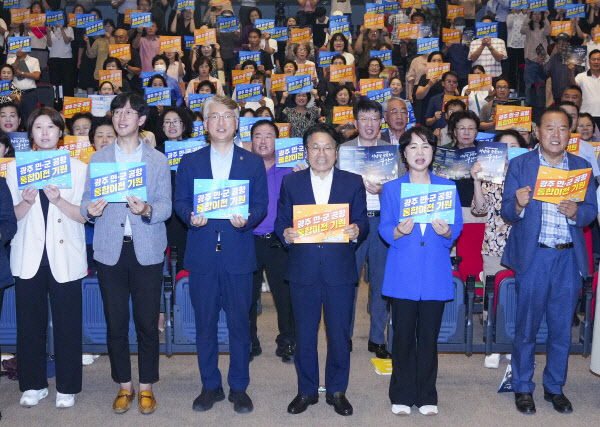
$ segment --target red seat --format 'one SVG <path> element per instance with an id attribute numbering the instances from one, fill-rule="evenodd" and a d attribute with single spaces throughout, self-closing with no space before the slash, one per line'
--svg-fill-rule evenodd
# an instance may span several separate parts
<path id="1" fill-rule="evenodd" d="M 177 282 L 181 279 L 189 276 L 189 271 L 187 270 L 183 270 L 179 272 L 178 271 L 175 282 Z"/>
<path id="2" fill-rule="evenodd" d="M 502 281 L 503 280 L 510 277 L 514 277 L 514 272 L 511 270 L 504 270 L 499 272 L 495 275 L 494 288 L 494 313 L 496 312 L 496 308 L 498 300 L 498 289 L 499 285 Z"/>
<path id="3" fill-rule="evenodd" d="M 463 281 L 466 282 L 468 275 L 475 275 L 476 281 L 480 281 L 480 274 L 483 270 L 483 261 L 481 253 L 485 229 L 485 223 L 471 223 L 463 225 L 463 229 L 457 241 L 457 256 L 461 256 L 462 260 L 458 266 L 458 270 Z M 475 295 L 483 296 L 483 289 L 477 287 Z"/>
<path id="4" fill-rule="evenodd" d="M 584 227 L 584 236 L 586 243 L 586 247 L 588 255 L 589 272 L 590 276 L 594 274 L 594 259 L 593 254 L 592 237 L 592 233 L 590 228 L 588 227 Z"/>

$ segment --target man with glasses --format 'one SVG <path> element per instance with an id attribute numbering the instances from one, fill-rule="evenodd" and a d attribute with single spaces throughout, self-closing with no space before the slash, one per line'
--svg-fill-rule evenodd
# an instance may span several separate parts
<path id="1" fill-rule="evenodd" d="M 123 69 L 123 79 L 125 79 L 129 82 L 131 90 L 142 92 L 141 80 L 139 78 L 141 72 L 141 60 L 139 54 L 139 49 L 135 49 L 130 46 L 131 58 L 130 60 L 120 59 Z M 129 44 L 129 38 L 128 33 L 124 28 L 119 28 L 114 32 L 115 44 Z"/>
<path id="2" fill-rule="evenodd" d="M 486 104 L 482 107 L 479 115 L 480 121 L 480 130 L 484 131 L 495 130 L 495 113 L 497 105 L 507 105 L 510 93 L 510 86 L 508 80 L 503 77 L 499 77 L 494 81 L 495 97 L 493 101 Z"/>
<path id="3" fill-rule="evenodd" d="M 494 77 L 499 77 L 502 73 L 502 68 L 501 61 L 508 59 L 505 42 L 502 38 L 485 36 L 485 37 L 476 39 L 471 42 L 469 49 L 469 54 L 468 58 L 472 66 L 479 65 L 483 66 L 487 74 L 490 74 Z M 490 23 L 495 22 L 490 18 L 485 18 L 480 21 L 483 23 Z M 504 22 L 504 28 L 506 28 L 506 24 Z M 499 29 L 503 27 L 500 24 Z"/>
<path id="4" fill-rule="evenodd" d="M 340 415 L 352 415 L 353 409 L 345 396 L 349 378 L 350 354 L 350 328 L 355 288 L 359 278 L 354 257 L 356 248 L 368 235 L 369 228 L 365 198 L 365 189 L 362 177 L 336 168 L 338 134 L 332 126 L 320 123 L 310 127 L 304 134 L 303 141 L 310 168 L 284 176 L 281 186 L 275 230 L 280 239 L 289 250 L 289 259 L 285 277 L 290 283 L 292 305 L 296 327 L 296 347 L 295 362 L 298 378 L 298 394 L 288 406 L 288 413 L 297 414 L 306 410 L 308 406 L 318 402 L 319 374 L 317 347 L 318 332 L 322 307 L 324 311 L 328 348 L 325 372 L 326 402 Z M 295 205 L 349 204 L 349 222 L 343 230 L 348 236 L 349 243 L 295 243 L 300 234 L 294 229 L 293 214 Z"/>
<path id="5" fill-rule="evenodd" d="M 440 93 L 431 97 L 428 104 L 425 116 L 427 126 L 433 130 L 442 128 L 446 126 L 447 122 L 443 112 L 443 103 L 445 95 L 454 96 L 458 95 L 457 87 L 458 85 L 458 74 L 453 71 L 447 71 L 442 75 L 441 84 L 444 90 Z"/>
<path id="6" fill-rule="evenodd" d="M 253 273 L 256 269 L 255 245 L 253 231 L 267 213 L 268 197 L 265 167 L 261 158 L 235 145 L 234 139 L 238 126 L 239 111 L 237 102 L 225 96 L 217 95 L 205 101 L 203 108 L 204 123 L 211 143 L 208 147 L 182 157 L 176 177 L 175 208 L 177 214 L 189 228 L 184 261 L 184 267 L 189 270 L 190 296 L 195 315 L 198 362 L 203 386 L 201 394 L 194 400 L 193 409 L 197 411 L 207 411 L 217 402 L 225 398 L 218 363 L 217 325 L 221 308 L 226 312 L 229 335 L 230 358 L 228 380 L 230 388 L 229 399 L 237 413 L 250 413 L 253 409 L 253 404 L 246 392 L 249 381 L 249 364 L 250 348 L 249 315 L 252 298 Z M 237 214 L 228 220 L 204 218 L 202 214 L 194 215 L 194 179 L 249 180 L 249 211 L 248 220 Z"/>
<path id="7" fill-rule="evenodd" d="M 158 325 L 164 252 L 167 242 L 165 223 L 172 213 L 170 172 L 168 162 L 165 156 L 142 141 L 139 133 L 146 120 L 148 112 L 148 106 L 140 95 L 129 92 L 120 94 L 111 103 L 112 122 L 117 136 L 116 141 L 93 154 L 88 169 L 80 211 L 89 222 L 94 224 L 94 254 L 107 324 L 107 345 L 110 358 L 112 379 L 121 385 L 113 404 L 114 413 L 125 413 L 136 396 L 132 382 L 129 346 L 129 300 L 131 295 L 138 344 L 139 386 L 138 408 L 141 413 L 150 414 L 156 409 L 157 403 L 152 391 L 152 384 L 159 380 L 159 340 Z M 102 197 L 91 203 L 90 180 L 90 168 L 97 163 L 116 163 L 144 162 L 146 167 L 146 187 L 147 197 L 144 201 L 135 196 L 127 196 L 127 203 L 108 203 Z"/>
<path id="8" fill-rule="evenodd" d="M 382 133 L 381 138 L 382 141 L 388 142 L 393 145 L 399 145 L 399 139 L 406 130 L 406 128 L 409 122 L 409 117 L 408 108 L 405 101 L 399 98 L 391 98 L 383 103 L 383 108 L 385 121 L 388 125 L 388 132 Z M 403 175 L 404 171 L 398 173 Z"/>

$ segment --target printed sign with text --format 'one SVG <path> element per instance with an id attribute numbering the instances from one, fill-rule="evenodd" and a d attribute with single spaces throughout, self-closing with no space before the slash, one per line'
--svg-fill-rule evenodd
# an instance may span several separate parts
<path id="1" fill-rule="evenodd" d="M 299 237 L 294 239 L 294 244 L 315 243 L 349 243 L 349 234 L 344 232 L 345 228 L 350 225 L 350 219 L 349 204 L 324 204 L 322 205 L 315 204 L 311 205 L 293 205 L 293 229 L 298 232 Z"/>

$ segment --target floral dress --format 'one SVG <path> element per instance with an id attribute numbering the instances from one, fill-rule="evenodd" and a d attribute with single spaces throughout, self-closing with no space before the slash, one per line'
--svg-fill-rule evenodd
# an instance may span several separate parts
<path id="1" fill-rule="evenodd" d="M 482 246 L 482 255 L 487 256 L 502 257 L 505 246 L 510 232 L 511 226 L 504 221 L 501 215 L 501 211 L 503 188 L 503 184 L 497 184 L 489 182 L 483 182 L 481 183 L 484 200 L 484 205 L 479 211 L 472 202 L 471 209 L 472 213 L 481 215 L 487 213 L 484 238 Z"/>

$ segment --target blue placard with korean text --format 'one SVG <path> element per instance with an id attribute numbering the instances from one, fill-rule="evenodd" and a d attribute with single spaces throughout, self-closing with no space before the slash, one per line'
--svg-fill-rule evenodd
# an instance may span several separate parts
<path id="1" fill-rule="evenodd" d="M 193 124 L 193 129 L 191 137 L 195 139 L 202 137 L 206 137 L 207 133 L 207 132 L 204 128 L 204 122 L 202 121 L 194 121 Z"/>
<path id="2" fill-rule="evenodd" d="M 152 26 L 152 14 L 149 12 L 137 12 L 131 14 L 131 28 L 148 28 Z"/>
<path id="3" fill-rule="evenodd" d="M 498 36 L 498 23 L 496 22 L 487 23 L 481 22 L 476 22 L 476 33 L 475 38 L 482 38 L 486 37 L 497 38 Z"/>
<path id="4" fill-rule="evenodd" d="M 169 162 L 170 170 L 176 171 L 183 155 L 195 152 L 207 145 L 206 139 L 203 137 L 200 139 L 194 139 L 175 141 L 165 140 L 165 149 L 164 153 Z"/>
<path id="5" fill-rule="evenodd" d="M 331 15 L 330 17 L 329 15 L 329 21 L 327 22 L 349 22 L 349 17 L 345 15 Z"/>
<path id="6" fill-rule="evenodd" d="M 48 185 L 53 185 L 61 189 L 72 188 L 71 173 L 70 152 L 65 150 L 53 150 L 51 151 L 19 151 L 15 152 L 18 188 L 21 190 L 31 185 L 39 190 Z"/>
<path id="7" fill-rule="evenodd" d="M 156 75 L 160 75 L 164 77 L 165 72 L 158 72 L 152 71 L 144 72 L 145 71 L 141 72 L 142 86 L 145 87 L 147 86 L 152 76 Z"/>
<path id="8" fill-rule="evenodd" d="M 15 152 L 26 151 L 31 151 L 31 146 L 29 141 L 27 132 L 7 132 Z"/>
<path id="9" fill-rule="evenodd" d="M 298 76 L 286 76 L 286 89 L 289 94 L 308 93 L 312 92 L 313 87 L 312 82 L 312 75 L 300 75 Z"/>
<path id="10" fill-rule="evenodd" d="M 298 163 L 302 163 L 306 164 L 306 157 L 302 138 L 277 138 L 275 141 L 275 149 L 276 167 L 296 167 Z"/>
<path id="11" fill-rule="evenodd" d="M 92 202 L 102 198 L 110 203 L 123 203 L 127 202 L 126 196 L 135 196 L 144 201 L 147 201 L 146 162 L 100 163 L 93 162 L 89 164 L 90 174 L 90 182 L 91 200 Z"/>
<path id="12" fill-rule="evenodd" d="M 578 18 L 585 18 L 586 15 L 585 4 L 569 4 L 564 7 L 565 9 L 565 18 L 567 19 Z"/>
<path id="13" fill-rule="evenodd" d="M 188 50 L 193 49 L 195 41 L 195 40 L 194 36 L 183 36 L 184 38 L 184 49 Z"/>
<path id="14" fill-rule="evenodd" d="M 528 9 L 528 0 L 510 0 L 509 7 L 509 9 Z"/>
<path id="15" fill-rule="evenodd" d="M 456 197 L 456 187 L 452 185 L 424 184 L 403 183 L 401 186 L 401 194 L 399 222 L 412 217 L 415 223 L 431 223 L 433 219 L 438 218 L 443 220 L 448 224 L 454 224 Z"/>
<path id="16" fill-rule="evenodd" d="M 392 66 L 392 51 L 390 50 L 371 50 L 370 53 L 370 57 L 373 58 L 375 57 L 380 59 L 382 62 L 384 66 Z"/>
<path id="17" fill-rule="evenodd" d="M 236 17 L 218 17 L 218 30 L 222 32 L 230 32 L 239 31 L 239 19 Z M 193 41 L 193 36 L 188 36 L 191 37 Z"/>
<path id="18" fill-rule="evenodd" d="M 57 26 L 60 22 L 60 24 L 64 24 L 64 22 L 65 16 L 63 11 L 46 11 L 46 25 L 49 26 Z"/>
<path id="19" fill-rule="evenodd" d="M 385 88 L 387 89 L 372 90 L 367 92 L 367 97 L 369 100 L 373 100 L 381 104 L 382 104 L 387 100 L 391 99 L 392 97 L 392 89 L 390 88 Z"/>
<path id="20" fill-rule="evenodd" d="M 371 3 L 365 3 L 365 14 L 384 14 L 385 8 L 383 4 Z"/>
<path id="21" fill-rule="evenodd" d="M 561 8 L 562 9 L 566 9 L 568 5 L 570 5 L 572 4 L 572 0 L 554 0 L 554 8 L 557 9 Z"/>
<path id="22" fill-rule="evenodd" d="M 20 0 L 4 0 L 3 5 L 3 7 L 8 9 L 15 8 L 19 8 L 20 6 Z"/>
<path id="23" fill-rule="evenodd" d="M 104 28 L 104 24 L 102 20 L 98 20 L 90 22 L 89 22 L 85 24 L 85 32 L 88 37 L 92 37 L 105 35 L 106 33 L 105 29 Z"/>
<path id="24" fill-rule="evenodd" d="M 20 48 L 22 52 L 31 52 L 31 37 L 7 37 L 7 53 L 16 53 Z"/>
<path id="25" fill-rule="evenodd" d="M 176 2 L 175 6 L 176 10 L 185 10 L 183 9 L 195 10 L 195 0 L 176 0 Z"/>
<path id="26" fill-rule="evenodd" d="M 75 28 L 85 28 L 86 24 L 92 22 L 96 20 L 96 15 L 92 14 L 76 14 L 75 17 Z"/>
<path id="27" fill-rule="evenodd" d="M 547 11 L 548 7 L 547 0 L 529 0 L 529 7 L 528 7 L 530 11 Z"/>
<path id="28" fill-rule="evenodd" d="M 397 14 L 399 9 L 399 5 L 398 2 L 393 2 L 383 1 L 382 3 L 384 7 L 384 13 L 389 14 Z M 422 7 L 424 4 L 425 0 L 422 0 Z"/>
<path id="29" fill-rule="evenodd" d="M 239 51 L 239 64 L 243 64 L 243 62 L 249 60 L 254 61 L 257 65 L 261 65 L 261 52 L 259 51 Z"/>
<path id="30" fill-rule="evenodd" d="M 273 39 L 277 41 L 287 41 L 288 39 L 288 28 L 286 27 L 274 27 L 270 32 L 271 39 Z"/>
<path id="31" fill-rule="evenodd" d="M 190 93 L 192 94 L 188 94 L 188 108 L 193 111 L 201 111 L 204 101 L 209 98 L 214 96 L 214 94 L 198 94 Z"/>
<path id="32" fill-rule="evenodd" d="M 496 134 L 494 133 L 478 132 L 476 137 L 475 140 L 479 142 L 492 142 Z"/>
<path id="33" fill-rule="evenodd" d="M 351 24 L 349 22 L 345 21 L 331 21 L 330 20 L 329 25 L 330 34 L 333 35 L 337 33 L 342 33 L 346 38 L 350 38 L 351 36 L 351 27 L 350 29 Z"/>
<path id="34" fill-rule="evenodd" d="M 145 96 L 145 100 L 148 106 L 156 106 L 160 105 L 165 106 L 171 106 L 171 92 L 170 88 L 158 87 L 145 87 L 144 90 Z"/>
<path id="35" fill-rule="evenodd" d="M 422 55 L 420 54 L 430 53 L 434 51 L 439 51 L 439 38 L 422 38 L 417 40 L 417 54 Z"/>
<path id="36" fill-rule="evenodd" d="M 207 179 L 194 179 L 194 215 L 204 215 L 204 218 L 213 219 L 230 219 L 235 215 L 241 215 L 244 219 L 248 219 L 249 197 L 249 180 L 229 180 Z"/>
<path id="37" fill-rule="evenodd" d="M 255 19 L 254 23 L 254 27 L 262 32 L 271 32 L 269 31 L 275 28 L 275 20 L 273 19 Z"/>
<path id="38" fill-rule="evenodd" d="M 427 8 L 432 9 L 437 8 L 435 1 L 436 0 L 422 0 L 421 3 L 421 7 L 423 8 Z"/>
<path id="39" fill-rule="evenodd" d="M 257 102 L 261 100 L 263 96 L 262 89 L 262 84 L 237 84 L 235 88 L 237 102 L 243 101 L 248 102 Z"/>
<path id="40" fill-rule="evenodd" d="M 320 67 L 324 67 L 332 65 L 332 61 L 333 57 L 340 54 L 339 52 L 333 51 L 335 52 L 325 51 L 319 51 L 318 54 L 318 66 Z"/>
<path id="41" fill-rule="evenodd" d="M 11 81 L 9 80 L 1 80 L 0 83 L 0 96 L 9 96 L 11 93 Z"/>
<path id="42" fill-rule="evenodd" d="M 239 120 L 238 132 L 241 141 L 246 142 L 251 142 L 251 129 L 254 124 L 259 121 L 263 120 L 267 120 L 271 121 L 271 117 L 240 117 Z"/>

